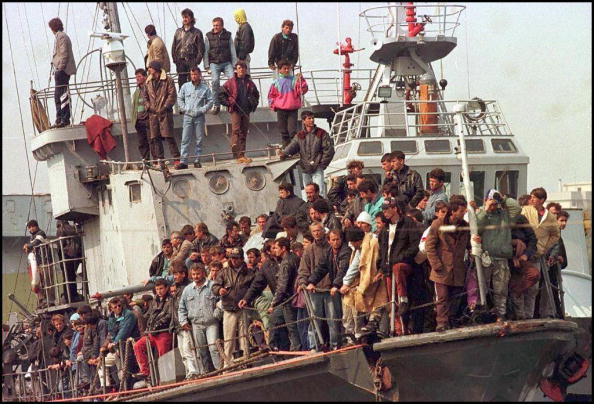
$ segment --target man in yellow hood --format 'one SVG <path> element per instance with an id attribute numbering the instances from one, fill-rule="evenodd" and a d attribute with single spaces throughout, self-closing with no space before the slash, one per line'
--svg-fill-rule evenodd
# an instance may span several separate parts
<path id="1" fill-rule="evenodd" d="M 250 53 L 254 51 L 255 41 L 253 30 L 247 20 L 246 14 L 244 9 L 238 9 L 234 11 L 234 19 L 239 24 L 235 37 L 234 44 L 238 60 L 246 63 L 248 70 L 249 75 Z"/>

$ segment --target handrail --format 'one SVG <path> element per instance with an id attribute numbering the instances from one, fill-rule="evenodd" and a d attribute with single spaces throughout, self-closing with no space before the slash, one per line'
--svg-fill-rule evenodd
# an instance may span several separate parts
<path id="1" fill-rule="evenodd" d="M 390 5 L 367 8 L 358 15 L 365 20 L 368 26 L 367 31 L 371 33 L 374 38 L 378 37 L 381 39 L 389 36 L 390 30 L 394 28 L 399 29 L 398 35 L 406 36 L 408 31 L 408 23 L 406 20 L 406 11 L 409 5 Z M 456 28 L 460 25 L 459 20 L 462 12 L 466 7 L 461 5 L 425 4 L 417 4 L 413 4 L 416 9 L 417 21 L 421 22 L 425 16 L 430 19 L 424 27 L 425 38 L 429 35 L 445 35 L 454 36 Z"/>
<path id="2" fill-rule="evenodd" d="M 445 110 L 447 104 L 453 104 L 469 101 L 451 100 L 438 100 L 434 101 L 414 100 L 384 103 L 372 102 L 363 102 L 337 112 L 331 125 L 331 135 L 336 145 L 353 139 L 373 137 L 417 137 L 430 135 L 454 137 L 454 124 L 451 118 L 455 113 Z M 467 136 L 512 136 L 512 132 L 494 100 L 485 100 L 485 110 L 479 119 L 473 120 L 465 118 L 463 130 Z M 435 112 L 420 112 L 419 105 L 436 104 Z M 386 135 L 386 130 L 398 130 L 404 132 L 399 135 Z M 385 107 L 369 113 L 371 105 L 384 105 Z M 413 107 L 414 112 L 407 111 L 407 105 Z M 372 130 L 382 130 L 385 132 L 373 134 Z M 353 126 L 357 116 L 359 120 L 358 125 Z M 425 118 L 425 122 L 420 121 Z"/>

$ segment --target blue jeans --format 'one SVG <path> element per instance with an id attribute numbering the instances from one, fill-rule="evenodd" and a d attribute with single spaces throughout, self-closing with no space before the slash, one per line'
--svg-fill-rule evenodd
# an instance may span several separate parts
<path id="1" fill-rule="evenodd" d="M 194 130 L 196 139 L 195 150 L 195 162 L 199 162 L 199 158 L 202 148 L 202 142 L 205 132 L 205 118 L 204 114 L 201 114 L 193 118 L 188 115 L 183 115 L 183 123 L 181 147 L 181 155 L 180 162 L 186 164 L 187 164 L 188 160 L 190 144 L 192 139 L 192 133 Z"/>
<path id="2" fill-rule="evenodd" d="M 341 299 L 339 295 L 331 296 L 329 292 L 318 292 L 314 293 L 310 293 L 310 296 L 313 307 L 314 315 L 317 317 L 329 318 L 333 320 L 327 321 L 329 333 L 330 344 L 330 348 L 337 348 L 340 342 L 340 322 L 342 318 L 342 310 Z M 316 348 L 319 352 L 321 348 L 317 340 L 318 339 L 313 323 L 311 323 L 308 332 L 310 350 L 311 349 Z M 318 328 L 322 329 L 322 320 L 315 320 L 318 324 Z"/>
<path id="3" fill-rule="evenodd" d="M 234 70 L 231 62 L 226 62 L 218 64 L 214 63 L 210 63 L 211 77 L 212 91 L 214 99 L 214 106 L 220 106 L 218 98 L 219 91 L 220 85 L 220 73 L 223 72 L 228 79 L 232 78 L 234 75 Z"/>
<path id="4" fill-rule="evenodd" d="M 202 373 L 205 373 L 211 370 L 210 365 L 211 360 L 215 369 L 219 369 L 221 366 L 221 360 L 216 345 L 214 345 L 215 341 L 219 338 L 219 322 L 215 322 L 207 326 L 196 324 L 192 324 L 192 329 L 197 346 L 204 346 L 208 344 L 208 348 L 204 347 L 199 348 L 199 352 L 201 364 L 197 364 Z"/>
<path id="5" fill-rule="evenodd" d="M 318 168 L 316 171 L 310 174 L 302 172 L 302 179 L 304 188 L 308 183 L 315 183 L 319 186 L 320 190 L 320 196 L 326 198 L 326 186 L 324 180 L 324 173 L 322 169 Z M 306 199 L 305 190 L 302 191 L 303 199 Z M 182 154 L 183 156 L 183 151 Z"/>

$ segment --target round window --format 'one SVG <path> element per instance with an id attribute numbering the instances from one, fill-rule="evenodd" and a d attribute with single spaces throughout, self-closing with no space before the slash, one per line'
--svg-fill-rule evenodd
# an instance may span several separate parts
<path id="1" fill-rule="evenodd" d="M 229 181 L 222 173 L 217 173 L 210 177 L 209 182 L 209 186 L 210 190 L 216 194 L 224 194 L 229 188 Z"/>
<path id="2" fill-rule="evenodd" d="M 266 181 L 263 174 L 258 170 L 251 170 L 245 173 L 245 179 L 246 185 L 250 190 L 257 191 L 263 189 L 266 184 Z"/>
<path id="3" fill-rule="evenodd" d="M 183 179 L 177 181 L 173 183 L 172 189 L 173 193 L 180 198 L 184 199 L 188 197 L 189 196 L 190 186 L 188 180 Z"/>

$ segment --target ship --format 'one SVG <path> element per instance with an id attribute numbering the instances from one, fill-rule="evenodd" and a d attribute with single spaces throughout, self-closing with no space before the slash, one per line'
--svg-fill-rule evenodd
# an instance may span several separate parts
<path id="1" fill-rule="evenodd" d="M 92 83 L 74 83 L 69 90 L 87 100 L 98 92 L 107 100 L 116 100 L 103 113 L 97 101 L 88 105 L 114 121 L 111 130 L 119 145 L 102 160 L 88 144 L 84 124 L 51 129 L 41 124 L 41 132 L 32 139 L 33 158 L 48 163 L 53 218 L 77 223 L 78 235 L 56 238 L 43 245 L 40 269 L 57 274 L 41 289 L 49 304 L 28 315 L 46 317 L 54 313 L 69 313 L 84 304 L 96 304 L 112 296 L 148 290 L 142 283 L 151 260 L 160 249 L 160 241 L 187 223 L 205 222 L 214 234 L 222 234 L 228 218 L 254 215 L 275 210 L 279 182 L 291 181 L 299 191 L 303 186 L 296 159 L 282 160 L 276 156 L 281 139 L 275 128 L 276 116 L 262 103 L 252 116 L 247 154 L 252 163 L 237 165 L 225 140 L 230 134 L 229 114 L 206 115 L 207 135 L 203 144 L 202 167 L 177 170 L 153 168 L 139 157 L 134 129 L 126 121 L 126 96 L 134 86 L 126 76 L 126 56 L 115 3 L 99 3 L 107 21 L 105 31 L 93 34 L 106 42 L 98 51 L 106 79 Z M 183 371 L 177 347 L 153 362 L 158 378 L 152 387 L 78 398 L 74 390 L 71 401 L 97 398 L 127 401 L 469 401 L 527 401 L 539 396 L 542 384 L 572 381 L 577 371 L 565 371 L 578 357 L 591 360 L 591 333 L 569 319 L 536 319 L 501 323 L 473 324 L 442 332 L 364 339 L 353 346 L 316 354 L 257 350 L 236 368 L 219 370 L 192 381 L 179 381 Z M 325 174 L 328 184 L 346 174 L 346 162 L 355 159 L 364 161 L 367 174 L 381 179 L 380 157 L 397 149 L 407 154 L 406 162 L 425 179 L 432 168 L 441 167 L 446 173 L 446 192 L 461 193 L 481 205 L 486 190 L 493 187 L 514 198 L 526 192 L 528 159 L 494 99 L 446 100 L 444 96 L 447 80 L 437 80 L 432 64 L 446 57 L 457 45 L 456 31 L 465 6 L 394 3 L 361 11 L 360 18 L 367 23 L 372 39 L 374 69 L 353 69 L 348 56 L 355 51 L 349 38 L 334 53 L 346 59 L 342 69 L 330 72 L 302 71 L 312 90 L 305 97 L 304 108 L 312 110 L 319 121 L 326 120 L 337 151 Z M 69 237 L 79 238 L 83 249 L 77 285 L 84 300 L 75 302 L 68 293 L 61 296 L 64 280 L 59 276 L 63 244 Z M 253 67 L 250 75 L 264 95 L 273 78 L 269 70 Z M 47 88 L 35 93 L 32 102 L 42 118 L 55 89 Z M 51 390 L 44 398 L 62 398 L 41 371 L 31 377 Z M 19 374 L 16 391 L 21 391 L 20 399 L 28 399 L 23 374 Z M 182 116 L 174 115 L 174 135 L 180 144 Z"/>

